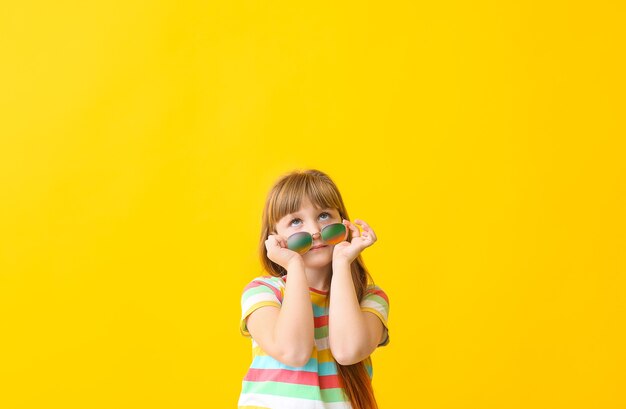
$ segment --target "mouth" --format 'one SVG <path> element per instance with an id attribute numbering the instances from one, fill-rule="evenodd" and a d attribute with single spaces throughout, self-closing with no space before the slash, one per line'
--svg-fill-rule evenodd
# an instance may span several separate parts
<path id="1" fill-rule="evenodd" d="M 326 247 L 326 245 L 318 245 L 320 246 L 311 247 L 310 251 L 311 250 L 314 250 Z"/>

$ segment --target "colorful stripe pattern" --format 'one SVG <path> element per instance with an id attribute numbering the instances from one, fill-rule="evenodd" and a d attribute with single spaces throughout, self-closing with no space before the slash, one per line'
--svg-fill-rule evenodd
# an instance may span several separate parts
<path id="1" fill-rule="evenodd" d="M 247 317 L 257 309 L 266 306 L 281 306 L 287 277 L 262 276 L 254 279 L 245 288 L 241 296 L 242 314 L 240 325 L 241 334 L 252 339 L 252 363 L 242 382 L 242 388 L 237 408 L 324 409 L 343 409 L 350 408 L 339 382 L 336 364 L 328 347 L 328 318 L 327 293 L 311 288 L 310 293 L 314 316 L 315 334 L 315 345 L 311 357 L 306 365 L 301 367 L 292 367 L 284 364 L 264 352 L 249 334 L 246 325 Z M 381 319 L 385 329 L 385 341 L 378 346 L 383 346 L 389 343 L 387 324 L 389 301 L 384 291 L 376 285 L 372 285 L 367 288 L 366 294 L 361 302 L 361 310 L 373 313 Z M 369 356 L 365 361 L 365 366 L 371 379 L 373 375 L 372 360 Z"/>

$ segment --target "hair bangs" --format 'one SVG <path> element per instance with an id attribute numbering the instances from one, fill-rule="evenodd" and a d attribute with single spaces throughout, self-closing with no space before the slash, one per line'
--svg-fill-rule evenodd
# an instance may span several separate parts
<path id="1" fill-rule="evenodd" d="M 342 217 L 345 217 L 342 211 L 343 206 L 340 195 L 332 182 L 316 175 L 305 173 L 297 173 L 285 178 L 280 186 L 276 191 L 274 196 L 271 201 L 269 211 L 270 224 L 275 226 L 279 220 L 288 214 L 297 212 L 301 207 L 303 199 L 306 198 L 315 206 L 319 208 L 331 208 L 336 209 L 340 212 Z"/>

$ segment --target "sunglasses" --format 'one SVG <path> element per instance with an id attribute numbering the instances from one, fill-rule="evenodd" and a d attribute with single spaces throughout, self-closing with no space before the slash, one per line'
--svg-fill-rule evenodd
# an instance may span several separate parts
<path id="1" fill-rule="evenodd" d="M 326 226 L 320 231 L 321 238 L 324 243 L 330 245 L 334 245 L 344 241 L 347 237 L 347 227 L 341 223 L 334 223 Z M 287 245 L 289 249 L 298 253 L 303 254 L 311 248 L 313 241 L 313 236 L 307 232 L 297 232 L 288 237 L 287 241 Z"/>

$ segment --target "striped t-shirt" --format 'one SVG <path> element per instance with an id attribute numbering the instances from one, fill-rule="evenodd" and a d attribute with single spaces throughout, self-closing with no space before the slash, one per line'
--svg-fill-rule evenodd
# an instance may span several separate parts
<path id="1" fill-rule="evenodd" d="M 329 293 L 310 288 L 310 293 L 314 317 L 315 345 L 308 363 L 301 367 L 291 367 L 273 358 L 262 350 L 252 338 L 252 363 L 242 382 L 242 388 L 238 403 L 238 409 L 346 409 L 351 407 L 339 383 L 336 364 L 328 346 L 328 312 L 327 297 Z M 241 296 L 242 313 L 240 329 L 243 336 L 251 337 L 246 325 L 247 317 L 256 309 L 266 306 L 280 307 L 283 299 L 287 277 L 262 276 L 254 279 L 245 288 Z M 382 289 L 375 285 L 369 285 L 360 304 L 362 311 L 369 311 L 380 318 L 384 326 L 384 340 L 379 346 L 387 345 L 389 341 L 387 322 L 389 307 L 388 297 Z M 363 362 L 371 380 L 373 374 L 371 355 Z"/>

